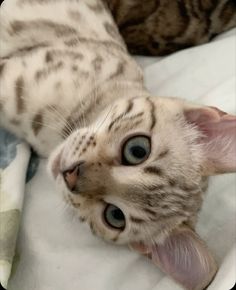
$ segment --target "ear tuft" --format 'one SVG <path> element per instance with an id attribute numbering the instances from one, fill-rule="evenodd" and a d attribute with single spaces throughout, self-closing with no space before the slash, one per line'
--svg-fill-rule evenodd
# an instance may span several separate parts
<path id="1" fill-rule="evenodd" d="M 204 156 L 204 161 L 203 168 L 204 170 L 203 175 L 210 175 L 219 173 L 234 172 L 236 171 L 236 116 L 230 115 L 214 107 L 191 107 L 185 109 L 184 114 L 186 119 L 188 123 L 195 125 L 202 134 L 202 138 L 198 141 L 202 145 Z"/>

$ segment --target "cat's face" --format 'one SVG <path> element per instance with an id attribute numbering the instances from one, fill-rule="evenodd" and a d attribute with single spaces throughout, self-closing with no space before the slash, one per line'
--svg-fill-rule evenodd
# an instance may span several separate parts
<path id="1" fill-rule="evenodd" d="M 201 172 L 202 154 L 201 149 L 196 140 L 199 136 L 199 132 L 186 122 L 183 112 L 183 102 L 172 99 L 163 99 L 151 98 L 138 98 L 117 101 L 114 105 L 103 112 L 97 122 L 89 127 L 76 130 L 55 150 L 50 159 L 49 165 L 58 186 L 62 190 L 67 201 L 78 210 L 78 214 L 90 225 L 92 231 L 103 238 L 120 243 L 126 243 L 145 239 L 150 240 L 154 237 L 161 237 L 171 229 L 184 222 L 194 223 L 196 215 L 200 208 L 202 199 L 202 179 Z"/>
<path id="2" fill-rule="evenodd" d="M 107 240 L 122 244 L 126 243 L 139 252 L 146 255 L 166 273 L 187 289 L 203 290 L 208 285 L 215 275 L 217 267 L 213 257 L 207 247 L 194 231 L 194 226 L 202 201 L 202 197 L 207 185 L 207 176 L 212 174 L 236 171 L 236 156 L 235 152 L 236 144 L 236 117 L 225 113 L 216 108 L 197 106 L 177 99 L 144 97 L 125 100 L 119 100 L 112 106 L 103 112 L 97 122 L 88 127 L 74 131 L 52 154 L 49 163 L 49 168 L 57 184 L 68 202 L 78 213 L 83 221 L 87 221 L 93 233 Z"/>

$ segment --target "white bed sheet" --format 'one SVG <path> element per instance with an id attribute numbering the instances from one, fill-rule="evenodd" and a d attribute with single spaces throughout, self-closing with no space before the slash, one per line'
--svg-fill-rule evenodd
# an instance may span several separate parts
<path id="1" fill-rule="evenodd" d="M 9 290 L 172 290 L 182 289 L 146 259 L 124 247 L 119 247 L 108 244 L 92 235 L 86 225 L 80 223 L 66 208 L 45 170 L 46 162 L 41 162 L 38 173 L 27 187 L 25 203 L 17 248 L 16 260 L 12 276 L 9 285 Z M 234 29 L 219 37 L 211 43 L 179 52 L 164 58 L 137 58 L 144 69 L 147 86 L 153 94 L 160 96 L 177 96 L 208 105 L 214 105 L 230 113 L 236 114 L 236 30 Z M 227 290 L 233 287 L 236 280 L 236 173 L 212 178 L 210 188 L 201 212 L 197 229 L 199 233 L 205 240 L 215 255 L 220 267 L 219 271 L 209 290 Z"/>

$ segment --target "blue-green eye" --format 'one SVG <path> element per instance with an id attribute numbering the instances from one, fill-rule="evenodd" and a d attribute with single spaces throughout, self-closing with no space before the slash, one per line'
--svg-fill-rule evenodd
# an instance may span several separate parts
<path id="1" fill-rule="evenodd" d="M 122 164 L 125 165 L 137 165 L 143 162 L 147 159 L 150 154 L 151 150 L 150 138 L 149 138 L 145 136 L 136 136 L 127 140 L 123 147 L 122 152 Z"/>
<path id="2" fill-rule="evenodd" d="M 125 217 L 123 213 L 119 208 L 114 205 L 110 204 L 109 203 L 105 209 L 104 214 L 104 218 L 107 224 L 111 227 L 117 229 L 121 229 L 122 231 L 125 227 Z"/>

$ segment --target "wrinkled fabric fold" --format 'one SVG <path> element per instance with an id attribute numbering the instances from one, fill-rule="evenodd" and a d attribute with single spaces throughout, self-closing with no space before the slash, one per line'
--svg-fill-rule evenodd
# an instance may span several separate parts
<path id="1" fill-rule="evenodd" d="M 26 176 L 31 153 L 28 145 L 1 128 L 0 131 L 0 283 L 6 289 L 11 272 L 12 264 L 14 258 L 17 235 L 19 227 L 24 197 Z"/>

